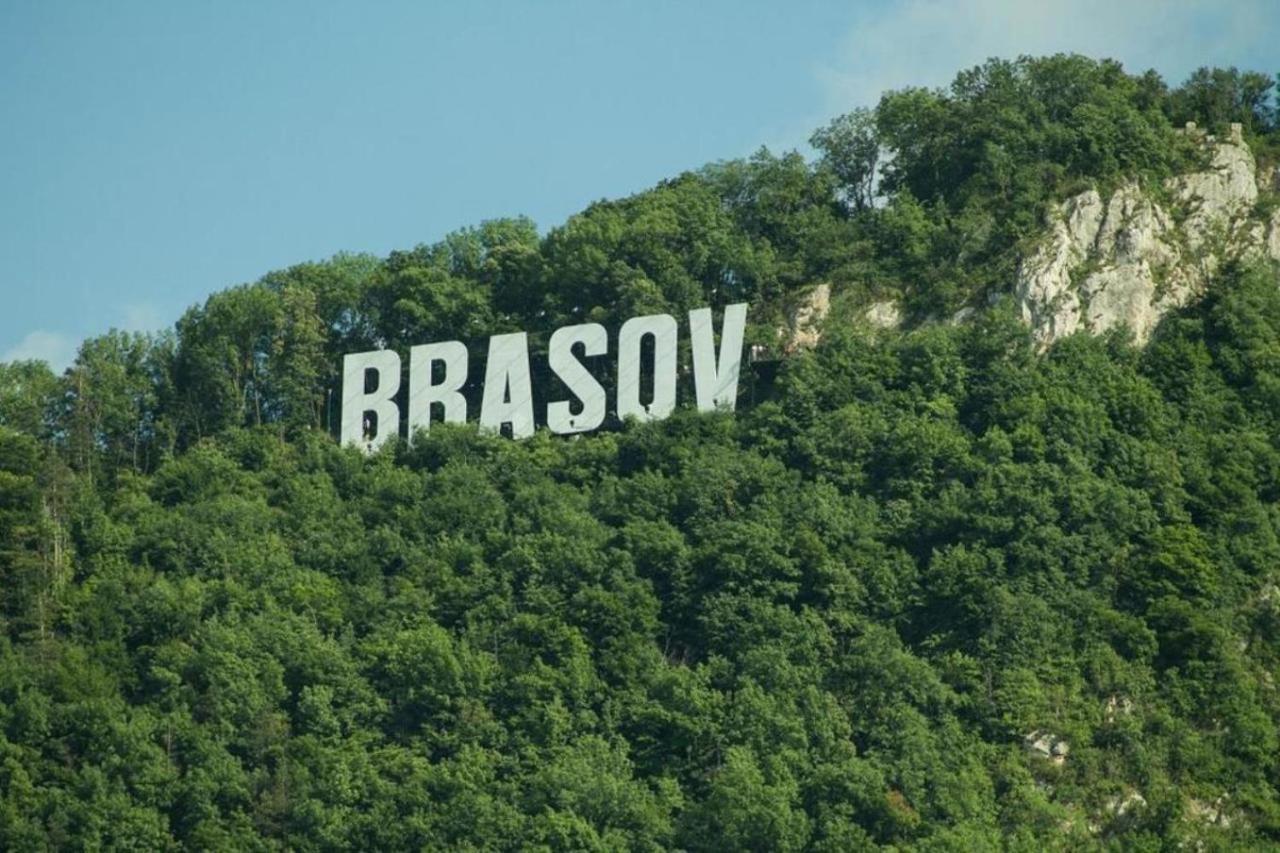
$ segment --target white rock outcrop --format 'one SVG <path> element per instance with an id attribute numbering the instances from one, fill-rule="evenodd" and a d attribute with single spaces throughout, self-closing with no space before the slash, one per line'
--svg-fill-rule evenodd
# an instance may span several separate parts
<path id="1" fill-rule="evenodd" d="M 1219 264 L 1228 257 L 1260 254 L 1280 261 L 1280 211 L 1265 223 L 1249 219 L 1259 194 L 1257 166 L 1249 149 L 1234 131 L 1229 141 L 1204 143 L 1210 147 L 1210 164 L 1205 170 L 1172 178 L 1164 186 L 1181 215 L 1181 223 L 1133 183 L 1124 184 L 1104 199 L 1094 188 L 1066 200 L 1050 219 L 1048 236 L 1019 265 L 1014 294 L 1023 317 L 1041 348 L 1080 329 L 1097 334 L 1122 324 L 1130 327 L 1138 344 L 1145 343 L 1160 318 L 1171 309 L 1185 305 L 1204 289 Z"/>
<path id="2" fill-rule="evenodd" d="M 817 345 L 821 336 L 821 325 L 830 311 L 831 289 L 830 283 L 819 283 L 806 294 L 790 313 L 788 330 L 779 330 L 786 338 L 785 351 L 792 351 L 803 348 L 811 348 Z"/>
<path id="3" fill-rule="evenodd" d="M 1159 202 L 1135 182 L 1125 183 L 1104 195 L 1090 188 L 1062 202 L 1049 218 L 1046 234 L 1019 263 L 1012 294 L 1040 349 L 1078 330 L 1098 334 L 1122 325 L 1131 330 L 1138 345 L 1145 344 L 1164 315 L 1201 295 L 1223 263 L 1236 258 L 1263 257 L 1280 261 L 1280 208 L 1264 216 L 1255 213 L 1262 192 L 1280 192 L 1280 172 L 1270 167 L 1260 170 L 1237 125 L 1222 141 L 1187 127 L 1205 147 L 1208 163 L 1205 169 L 1167 179 Z M 819 282 L 796 303 L 777 337 L 784 353 L 816 346 L 831 310 L 832 286 Z M 898 302 L 886 300 L 868 304 L 854 320 L 874 329 L 899 329 L 905 320 Z M 935 318 L 939 322 L 964 323 L 979 309 L 969 305 L 948 318 Z"/>
<path id="4" fill-rule="evenodd" d="M 1104 716 L 1107 723 L 1115 723 L 1119 718 L 1129 717 L 1136 709 L 1134 702 L 1128 697 L 1113 693 L 1106 701 L 1104 705 Z"/>
<path id="5" fill-rule="evenodd" d="M 1106 209 L 1098 193 L 1091 189 L 1068 200 L 1062 205 L 1060 217 L 1050 223 L 1051 231 L 1047 240 L 1020 265 L 1015 293 L 1023 318 L 1034 328 L 1037 340 L 1047 343 L 1076 331 L 1080 327 L 1081 297 L 1072 284 L 1072 272 L 1085 260 L 1092 249 Z"/>
<path id="6" fill-rule="evenodd" d="M 821 339 L 824 323 L 831 309 L 832 294 L 831 285 L 827 283 L 819 283 L 802 296 L 789 313 L 787 325 L 777 331 L 785 352 L 814 348 Z M 898 302 L 890 300 L 882 300 L 869 305 L 860 313 L 861 321 L 873 329 L 895 329 L 900 327 L 903 321 L 901 308 Z"/>
<path id="7" fill-rule="evenodd" d="M 1178 202 L 1186 206 L 1190 213 L 1184 223 L 1188 244 L 1192 250 L 1198 249 L 1215 228 L 1227 226 L 1242 215 L 1247 215 L 1258 196 L 1257 167 L 1251 152 L 1244 143 L 1214 143 L 1211 163 L 1207 170 L 1170 179 L 1168 185 Z"/>
<path id="8" fill-rule="evenodd" d="M 1064 764 L 1070 751 L 1070 745 L 1066 740 L 1051 733 L 1040 730 L 1035 730 L 1024 736 L 1023 743 L 1024 749 L 1033 755 L 1050 761 L 1054 764 L 1060 766 Z"/>
<path id="9" fill-rule="evenodd" d="M 1232 825 L 1233 819 L 1229 811 L 1230 797 L 1229 793 L 1223 793 L 1211 803 L 1203 800 L 1191 798 L 1187 801 L 1184 815 L 1188 820 L 1226 829 Z"/>
<path id="10" fill-rule="evenodd" d="M 901 310 L 898 304 L 892 301 L 878 301 L 869 306 L 862 316 L 873 328 L 884 329 L 894 329 L 899 327 L 902 321 Z"/>
<path id="11" fill-rule="evenodd" d="M 1129 813 L 1147 807 L 1147 800 L 1138 791 L 1130 790 L 1124 793 L 1114 795 L 1107 800 L 1105 808 L 1108 813 L 1116 817 L 1123 817 Z"/>

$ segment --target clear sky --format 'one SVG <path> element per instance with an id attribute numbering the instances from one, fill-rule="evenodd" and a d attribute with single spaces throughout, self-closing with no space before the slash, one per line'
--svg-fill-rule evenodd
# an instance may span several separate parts
<path id="1" fill-rule="evenodd" d="M 498 216 L 527 214 L 546 230 L 595 199 L 629 194 L 688 168 L 756 150 L 801 147 L 814 127 L 894 86 L 945 84 L 956 70 L 989 57 L 1068 50 L 1120 59 L 1133 71 L 1154 67 L 1175 83 L 1201 64 L 1234 65 L 1273 73 L 1280 69 L 1280 0 L 1158 2 L 985 0 L 882 2 L 496 2 L 79 2 L 0 0 L 0 360 L 40 356 L 63 368 L 82 338 L 117 328 L 151 330 L 171 325 L 186 307 L 227 286 L 254 280 L 267 271 L 345 251 L 386 252 L 436 240 L 455 228 Z"/>

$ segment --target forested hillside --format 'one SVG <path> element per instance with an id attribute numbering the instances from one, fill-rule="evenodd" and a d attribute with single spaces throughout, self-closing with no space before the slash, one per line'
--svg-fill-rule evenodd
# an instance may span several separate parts
<path id="1" fill-rule="evenodd" d="M 111 333 L 87 341 L 62 377 L 33 361 L 0 366 L 0 849 L 858 850 L 1261 849 L 1280 845 L 1280 276 L 1266 258 L 1223 260 L 1198 298 L 1166 315 L 1142 347 L 1122 328 L 1037 344 L 1010 294 L 1021 267 L 1064 198 L 1132 183 L 1158 198 L 1167 178 L 1204 167 L 1205 151 L 1181 129 L 1188 120 L 1219 136 L 1237 122 L 1263 176 L 1280 154 L 1273 80 L 1264 74 L 1204 69 L 1177 88 L 1106 61 L 1062 56 L 992 62 L 960 74 L 948 90 L 900 90 L 817 131 L 814 158 L 766 152 L 681 175 L 627 199 L 599 202 L 542 235 L 528 219 L 493 220 L 384 259 L 352 255 L 290 268 L 213 295 L 162 335 Z M 441 424 L 370 456 L 335 441 L 342 353 L 521 330 L 537 331 L 742 301 L 752 304 L 747 338 L 777 359 L 752 366 L 736 412 L 621 424 L 575 440 L 540 433 L 519 442 Z M 816 347 L 793 344 L 794 310 L 820 282 L 832 296 Z M 858 319 L 879 299 L 902 305 L 903 328 L 879 331 Z M 1264 222 L 1280 204 L 1275 185 L 1260 187 L 1253 216 Z"/>

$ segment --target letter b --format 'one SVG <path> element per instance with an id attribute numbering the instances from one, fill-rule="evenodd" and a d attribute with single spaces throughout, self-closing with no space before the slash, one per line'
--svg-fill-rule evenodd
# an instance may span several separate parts
<path id="1" fill-rule="evenodd" d="M 340 442 L 344 445 L 351 443 L 363 444 L 367 452 L 372 452 L 393 436 L 398 435 L 400 410 L 394 398 L 400 387 L 400 357 L 390 349 L 345 355 L 343 363 L 343 385 Z M 373 391 L 366 391 L 366 375 L 370 370 L 377 376 Z M 371 435 L 366 434 L 366 414 L 372 414 L 376 418 Z"/>

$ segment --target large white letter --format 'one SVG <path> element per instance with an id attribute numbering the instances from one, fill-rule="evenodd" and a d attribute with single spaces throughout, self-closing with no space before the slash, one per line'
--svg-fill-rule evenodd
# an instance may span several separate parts
<path id="1" fill-rule="evenodd" d="M 394 350 L 377 350 L 368 352 L 345 355 L 343 365 L 343 388 L 340 439 L 341 444 L 363 443 L 366 451 L 371 452 L 393 436 L 398 435 L 400 410 L 394 399 L 400 387 L 400 358 Z M 366 417 L 371 412 L 376 418 L 375 433 L 367 437 Z M 366 373 L 372 370 L 376 376 L 376 388 L 366 393 Z"/>
<path id="2" fill-rule="evenodd" d="M 534 434 L 534 417 L 526 332 L 492 336 L 490 340 L 480 418 L 480 428 L 499 432 L 503 423 L 511 423 L 513 439 L 528 437 Z"/>
<path id="3" fill-rule="evenodd" d="M 677 323 L 671 315 L 661 314 L 632 318 L 625 323 L 619 333 L 619 353 L 617 414 L 621 418 L 633 415 L 643 420 L 660 420 L 666 418 L 675 408 L 677 360 Z M 640 403 L 641 345 L 645 336 L 653 336 L 654 342 L 653 400 L 647 406 Z"/>
<path id="4" fill-rule="evenodd" d="M 417 429 L 429 430 L 432 403 L 441 403 L 443 410 L 442 422 L 465 423 L 467 415 L 467 402 L 460 389 L 466 381 L 468 369 L 468 353 L 464 344 L 457 340 L 413 346 L 410 351 L 409 399 L 408 408 L 408 431 L 411 439 Z M 432 383 L 435 363 L 443 363 L 443 376 L 439 384 Z"/>
<path id="5" fill-rule="evenodd" d="M 569 391 L 582 401 L 582 412 L 576 416 L 571 413 L 571 403 L 567 401 L 550 402 L 547 407 L 547 425 L 556 434 L 568 434 L 588 431 L 598 428 L 603 422 L 606 412 L 605 389 L 574 355 L 572 349 L 575 344 L 583 343 L 585 356 L 596 356 L 606 354 L 608 346 L 606 329 L 598 324 L 583 324 L 560 328 L 553 333 L 549 343 L 548 359 L 550 368 L 564 383 Z"/>
<path id="6" fill-rule="evenodd" d="M 718 363 L 715 354 L 712 313 L 709 308 L 690 310 L 689 317 L 697 406 L 700 411 L 713 411 L 718 408 L 735 409 L 747 307 L 746 302 L 726 306 L 722 325 L 720 353 Z"/>

